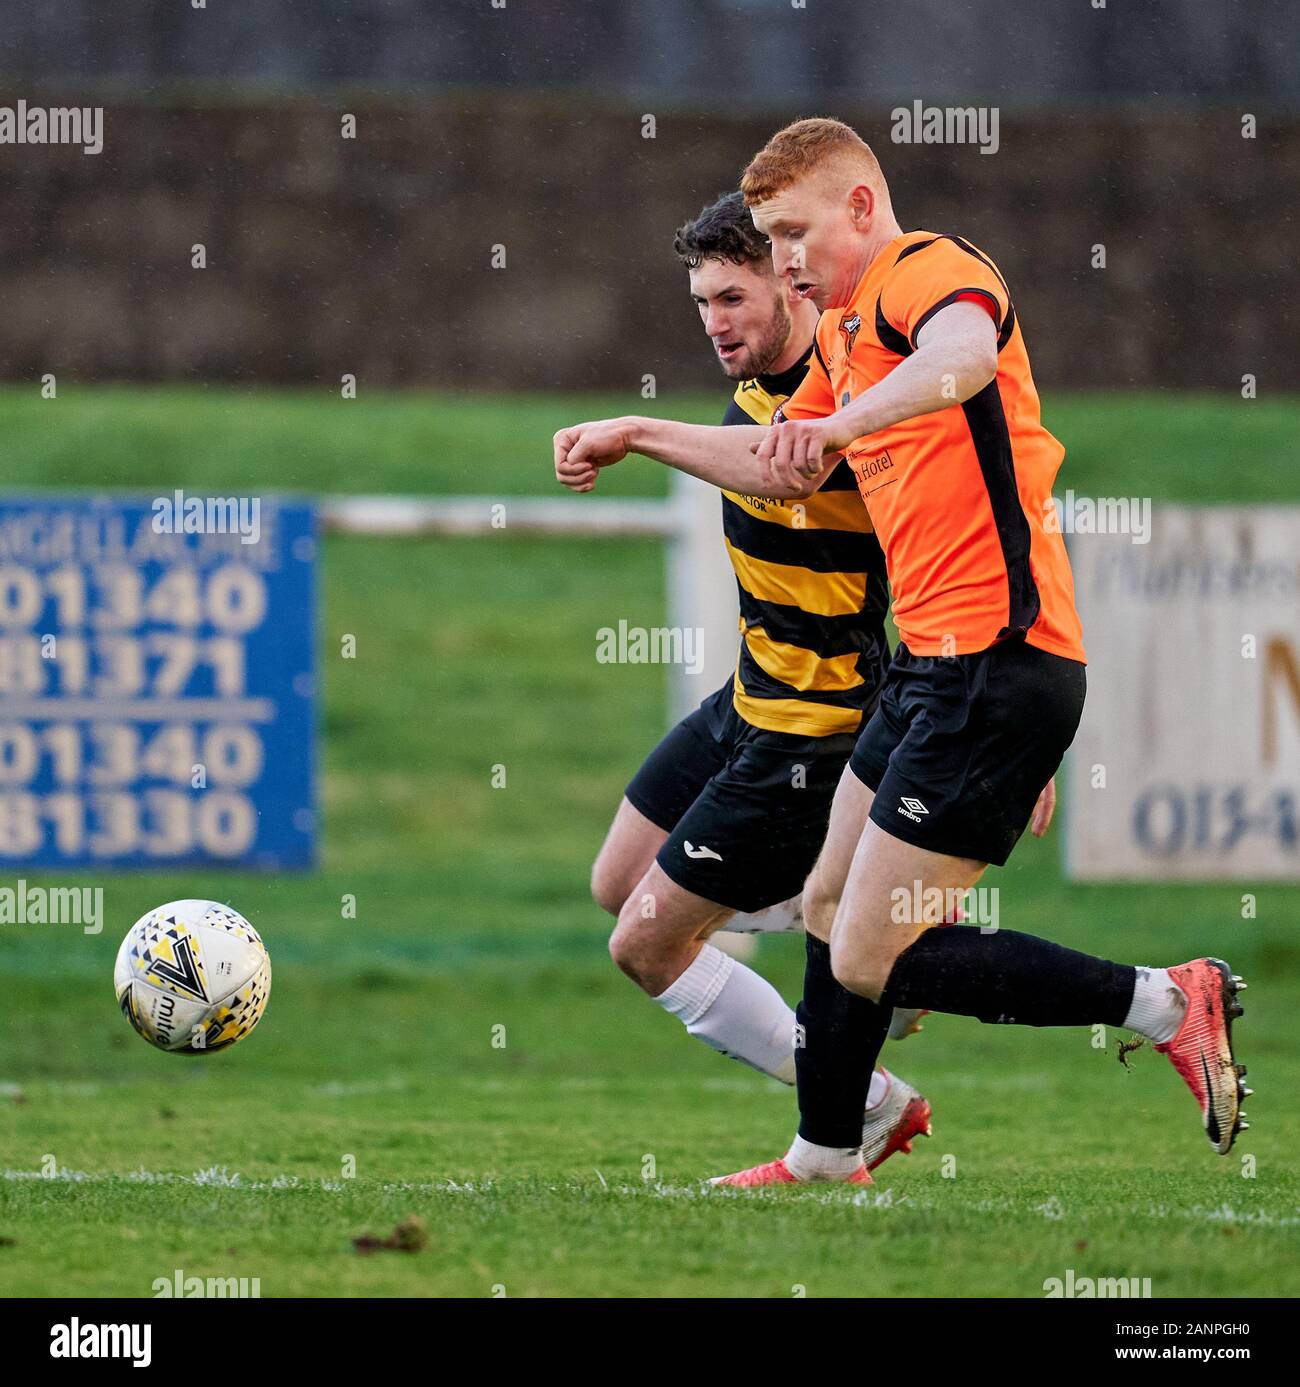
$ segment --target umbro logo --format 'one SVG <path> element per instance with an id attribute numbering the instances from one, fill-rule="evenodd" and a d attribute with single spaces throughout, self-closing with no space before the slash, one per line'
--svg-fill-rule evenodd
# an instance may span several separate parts
<path id="1" fill-rule="evenodd" d="M 904 796 L 897 811 L 917 824 L 921 823 L 921 815 L 927 815 L 930 811 L 920 800 L 913 797 Z"/>
<path id="2" fill-rule="evenodd" d="M 689 858 L 696 859 L 703 859 L 707 858 L 722 861 L 722 856 L 709 847 L 702 845 L 696 847 L 687 840 L 684 844 L 684 851 Z"/>

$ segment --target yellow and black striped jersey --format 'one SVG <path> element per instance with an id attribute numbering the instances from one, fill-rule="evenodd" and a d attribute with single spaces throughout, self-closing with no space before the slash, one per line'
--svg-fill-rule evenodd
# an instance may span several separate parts
<path id="1" fill-rule="evenodd" d="M 741 642 L 734 684 L 734 705 L 741 718 L 758 728 L 807 737 L 857 732 L 874 709 L 889 652 L 884 626 L 889 594 L 883 555 L 848 463 L 841 462 L 814 495 L 795 502 L 722 491 L 724 539 L 739 584 Z M 813 353 L 786 372 L 739 382 L 723 424 L 770 424 L 776 410 L 802 382 Z"/>

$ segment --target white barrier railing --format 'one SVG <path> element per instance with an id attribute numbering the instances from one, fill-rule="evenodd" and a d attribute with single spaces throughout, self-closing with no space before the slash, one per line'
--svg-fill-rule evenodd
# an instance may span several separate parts
<path id="1" fill-rule="evenodd" d="M 679 664 L 669 666 L 669 711 L 673 720 L 685 715 L 732 674 L 736 658 L 738 611 L 735 580 L 722 544 L 719 494 L 712 486 L 675 472 L 669 500 L 617 500 L 594 497 L 426 497 L 370 496 L 322 497 L 319 506 L 326 532 L 391 537 L 505 535 L 543 535 L 574 538 L 660 538 L 669 541 L 665 570 L 669 627 L 702 632 L 701 659 L 696 673 Z"/>

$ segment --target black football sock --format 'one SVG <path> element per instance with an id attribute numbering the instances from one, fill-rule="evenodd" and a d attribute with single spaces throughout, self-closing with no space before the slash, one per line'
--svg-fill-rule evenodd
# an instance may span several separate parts
<path id="1" fill-rule="evenodd" d="M 864 1112 L 873 1070 L 885 1038 L 891 1014 L 890 1009 L 848 991 L 833 978 L 829 946 L 809 933 L 806 937 L 805 991 L 795 1013 L 800 1030 L 796 1032 L 795 1060 L 800 1114 L 799 1134 L 805 1141 L 823 1146 L 845 1148 L 861 1145 Z"/>
<path id="2" fill-rule="evenodd" d="M 1132 1002 L 1136 976 L 1135 967 L 1106 961 L 1027 934 L 1005 930 L 983 933 L 976 926 L 929 928 L 896 959 L 881 999 L 886 1007 L 920 1008 L 975 1017 L 986 1022 L 1035 1026 L 1123 1025 Z"/>

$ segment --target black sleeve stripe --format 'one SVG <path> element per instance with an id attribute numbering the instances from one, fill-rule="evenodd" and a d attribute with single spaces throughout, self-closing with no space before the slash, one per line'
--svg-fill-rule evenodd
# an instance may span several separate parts
<path id="1" fill-rule="evenodd" d="M 979 261 L 995 275 L 1002 287 L 1009 303 L 1011 298 L 1009 287 L 997 267 L 985 256 L 969 243 L 959 236 L 948 236 L 943 239 L 949 239 L 961 249 Z"/>
<path id="2" fill-rule="evenodd" d="M 875 328 L 878 339 L 887 350 L 902 357 L 910 356 L 914 349 L 909 340 L 889 322 L 883 313 L 881 298 L 878 296 L 875 319 Z"/>
<path id="3" fill-rule="evenodd" d="M 941 236 L 937 236 L 929 240 L 915 243 L 904 248 L 896 258 L 895 265 L 908 256 L 934 245 L 937 241 L 944 238 Z"/>
<path id="4" fill-rule="evenodd" d="M 1016 325 L 1014 306 L 1008 301 L 1008 309 L 997 343 L 997 349 L 999 353 L 1009 340 Z"/>
<path id="5" fill-rule="evenodd" d="M 949 241 L 981 263 L 996 277 L 1006 296 L 1008 308 L 1004 319 L 998 311 L 1000 331 L 997 346 L 999 353 L 1010 338 L 1015 326 L 1015 317 L 1009 287 L 995 264 L 962 237 L 949 234 L 940 234 L 929 240 L 916 243 L 905 248 L 896 259 L 895 265 L 909 255 L 929 247 L 942 240 Z M 912 341 L 914 346 L 916 333 L 925 321 L 924 316 L 913 331 Z M 950 300 L 929 310 L 931 315 Z M 961 292 L 989 292 L 984 290 L 966 290 Z M 884 342 L 890 350 L 898 350 L 889 343 Z M 902 356 L 908 353 L 898 352 Z"/>
<path id="6" fill-rule="evenodd" d="M 729 403 L 722 421 L 722 425 L 754 425 L 758 422 L 733 398 Z"/>
<path id="7" fill-rule="evenodd" d="M 911 334 L 910 345 L 915 349 L 917 336 L 929 320 L 945 308 L 964 297 L 974 294 L 984 297 L 991 303 L 994 311 L 994 320 L 1000 335 L 1003 324 L 1001 307 L 993 293 L 985 289 L 971 286 L 953 291 L 928 309 L 918 320 Z M 1004 344 L 999 334 L 999 349 Z"/>
<path id="8" fill-rule="evenodd" d="M 896 258 L 895 265 L 908 256 L 934 245 L 943 240 L 950 241 L 960 249 L 985 265 L 997 278 L 1009 300 L 1010 296 L 1009 287 L 994 263 L 963 238 L 952 234 L 939 234 L 929 240 L 912 244 L 904 249 Z"/>
<path id="9" fill-rule="evenodd" d="M 814 338 L 813 348 L 816 358 L 829 380 L 830 376 L 829 368 L 821 351 L 819 343 Z"/>

